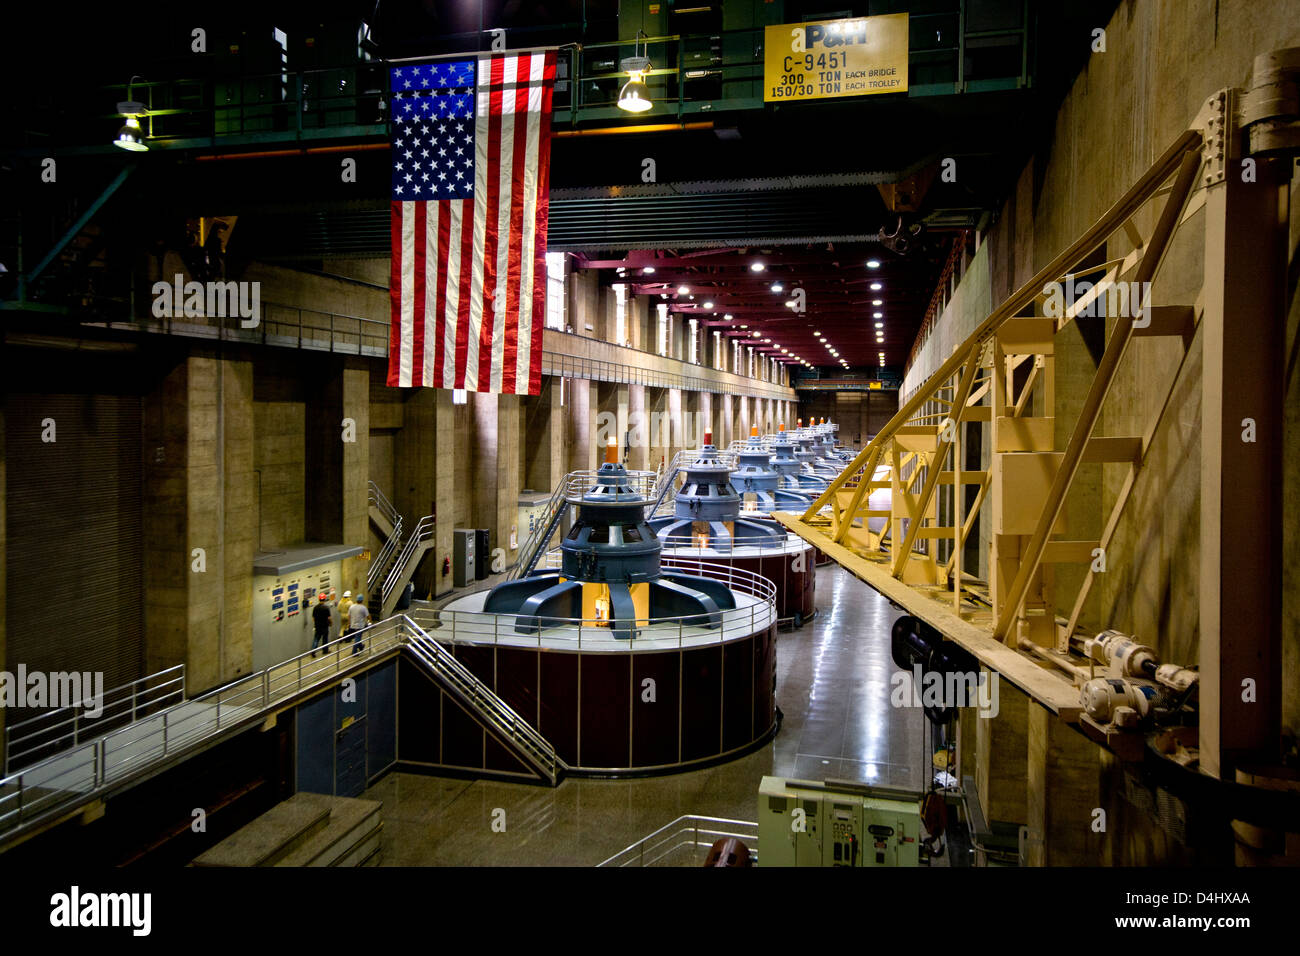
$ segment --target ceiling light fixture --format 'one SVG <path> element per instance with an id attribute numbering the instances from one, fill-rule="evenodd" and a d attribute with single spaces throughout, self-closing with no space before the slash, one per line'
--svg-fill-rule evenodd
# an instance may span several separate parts
<path id="1" fill-rule="evenodd" d="M 765 264 L 760 261 L 755 261 L 750 264 L 750 270 L 756 273 L 762 273 L 765 269 Z"/>
<path id="2" fill-rule="evenodd" d="M 874 306 L 879 307 L 884 303 L 879 299 L 875 299 L 870 303 Z"/>
<path id="3" fill-rule="evenodd" d="M 867 267 L 872 269 L 876 269 L 880 267 L 880 261 L 876 259 L 869 259 L 866 263 Z"/>
<path id="4" fill-rule="evenodd" d="M 878 291 L 883 287 L 881 283 L 877 282 L 872 282 L 869 287 L 871 291 Z"/>
<path id="5" fill-rule="evenodd" d="M 771 291 L 775 293 L 779 293 L 783 291 L 783 285 L 779 282 L 774 282 L 771 287 Z"/>
<path id="6" fill-rule="evenodd" d="M 706 300 L 702 307 L 706 310 L 711 310 L 715 304 L 711 300 Z"/>
<path id="7" fill-rule="evenodd" d="M 148 114 L 148 108 L 142 103 L 132 99 L 132 88 L 134 81 L 141 77 L 133 76 L 127 85 L 127 100 L 117 103 L 117 112 L 126 117 L 124 124 L 119 130 L 113 144 L 128 151 L 147 151 L 148 147 L 138 118 Z"/>
<path id="8" fill-rule="evenodd" d="M 677 293 L 680 295 L 685 295 L 689 294 L 690 290 L 688 286 L 682 285 L 677 288 Z"/>
<path id="9" fill-rule="evenodd" d="M 634 43 L 634 56 L 623 59 L 620 63 L 620 70 L 629 74 L 629 79 L 620 92 L 617 104 L 619 108 L 632 113 L 640 113 L 650 110 L 653 104 L 644 81 L 644 75 L 650 71 L 650 61 L 648 56 L 639 53 L 639 41 L 644 38 L 643 32 L 638 30 Z"/>

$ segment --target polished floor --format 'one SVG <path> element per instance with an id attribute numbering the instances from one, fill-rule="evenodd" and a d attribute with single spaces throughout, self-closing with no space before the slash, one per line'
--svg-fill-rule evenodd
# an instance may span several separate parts
<path id="1" fill-rule="evenodd" d="M 782 632 L 778 641 L 777 703 L 785 715 L 781 731 L 771 743 L 745 757 L 707 769 L 661 777 L 620 780 L 567 779 L 556 788 L 398 773 L 388 775 L 364 794 L 384 802 L 383 865 L 510 866 L 559 865 L 591 866 L 605 859 L 685 813 L 751 821 L 757 818 L 757 789 L 764 774 L 817 780 L 840 779 L 913 789 L 925 787 L 928 759 L 922 711 L 890 706 L 890 676 L 896 671 L 889 654 L 890 625 L 899 613 L 889 602 L 834 564 L 817 570 L 817 617 L 798 631 Z"/>

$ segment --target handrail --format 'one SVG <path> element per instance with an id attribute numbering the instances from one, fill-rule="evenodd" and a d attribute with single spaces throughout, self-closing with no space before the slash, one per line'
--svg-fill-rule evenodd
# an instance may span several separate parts
<path id="1" fill-rule="evenodd" d="M 757 862 L 758 823 L 691 814 L 679 817 L 598 864 L 597 867 L 651 866 L 685 846 L 699 848 L 709 846 L 719 838 L 734 838 L 754 843 L 749 852 L 752 861 Z M 685 842 L 678 838 L 687 833 L 692 834 L 692 840 Z M 716 839 L 706 843 L 699 840 L 702 834 Z M 731 828 L 727 830 L 716 829 L 721 826 Z"/>
<path id="2" fill-rule="evenodd" d="M 701 556 L 674 554 L 662 554 L 660 559 L 661 569 L 687 571 L 725 583 L 733 590 L 758 598 L 760 602 L 775 603 L 776 585 L 765 576 L 728 564 L 705 560 Z M 597 624 L 617 629 L 620 624 L 631 629 L 636 624 L 633 619 L 610 618 L 597 622 L 583 618 L 565 618 L 548 614 L 543 617 L 549 627 L 592 627 Z M 672 617 L 655 617 L 656 625 L 680 625 L 691 626 L 709 618 L 710 613 L 697 613 Z M 556 548 L 548 551 L 540 562 L 549 570 L 561 567 L 562 549 Z M 456 612 L 444 610 L 434 612 L 440 619 Z M 501 615 L 505 617 L 528 616 L 509 613 Z M 635 637 L 626 643 L 635 643 Z"/>
<path id="3" fill-rule="evenodd" d="M 78 744 L 85 729 L 82 722 L 87 700 L 83 695 L 83 700 L 75 704 L 53 709 L 5 726 L 5 773 L 9 774 L 14 766 L 28 756 L 52 747 L 62 751 L 69 738 L 73 747 Z M 141 711 L 151 711 L 172 698 L 184 699 L 185 685 L 185 664 L 180 664 L 103 691 L 98 702 L 100 713 L 97 717 L 87 718 L 95 729 L 112 726 L 115 719 L 128 715 L 133 722 Z M 142 694 L 136 686 L 152 683 Z M 71 724 L 71 731 L 62 730 Z"/>
<path id="4" fill-rule="evenodd" d="M 393 533 L 387 538 L 367 570 L 367 590 L 373 593 L 377 583 L 386 575 L 391 560 L 402 544 L 403 522 L 401 515 L 397 515 L 396 520 L 393 524 Z"/>
<path id="5" fill-rule="evenodd" d="M 385 579 L 381 589 L 381 608 L 396 587 L 404 572 L 418 550 L 428 541 L 434 537 L 436 522 L 432 515 L 426 515 L 419 520 L 411 536 L 407 541 L 400 555 Z"/>
<path id="6" fill-rule="evenodd" d="M 598 472 L 591 470 L 579 470 L 567 473 L 558 484 L 547 504 L 542 516 L 526 540 L 518 558 L 507 578 L 514 580 L 526 576 L 535 568 L 538 558 L 553 534 L 566 508 L 571 504 L 580 503 L 583 497 L 597 484 Z M 656 494 L 653 473 L 642 471 L 628 471 L 626 483 L 635 494 L 650 499 Z"/>
<path id="7" fill-rule="evenodd" d="M 320 660 L 311 650 L 186 700 L 42 760 L 0 779 L 0 833 L 29 821 L 54 816 L 128 780 L 137 773 L 208 740 L 256 720 L 266 710 L 374 658 L 404 645 L 401 620 L 395 618 L 367 627 L 363 651 L 356 653 L 353 634 L 328 643 Z"/>
<path id="8" fill-rule="evenodd" d="M 548 502 L 543 513 L 542 519 L 536 523 L 525 542 L 518 559 L 506 577 L 511 580 L 526 576 L 533 568 L 541 551 L 550 539 L 567 503 L 563 492 L 566 486 L 566 480 L 561 480 Z"/>
<path id="9" fill-rule="evenodd" d="M 371 478 L 368 482 L 368 503 L 373 503 L 388 522 L 395 526 L 401 517 L 396 508 L 383 493 L 375 481 Z"/>
<path id="10" fill-rule="evenodd" d="M 99 793 L 124 783 L 138 773 L 209 740 L 259 719 L 263 713 L 378 657 L 405 648 L 446 682 L 455 694 L 522 751 L 553 784 L 564 767 L 549 742 L 407 615 L 398 615 L 369 626 L 359 640 L 355 633 L 328 642 L 320 659 L 315 648 L 99 736 L 0 779 L 0 836 L 25 823 L 55 816 Z"/>
<path id="11" fill-rule="evenodd" d="M 329 642 L 318 660 L 318 647 L 169 707 L 35 763 L 0 779 L 0 837 L 29 822 L 51 819 L 200 744 L 263 718 L 264 713 L 383 655 L 406 648 L 469 707 L 519 749 L 532 766 L 554 783 L 565 766 L 545 737 L 462 665 L 443 643 L 499 641 L 499 620 L 512 616 L 442 610 L 431 612 L 434 627 L 444 630 L 444 640 L 435 640 L 412 615 L 398 615 Z M 677 626 L 679 645 L 705 637 L 723 643 L 736 634 L 775 624 L 775 584 L 752 572 L 691 557 L 663 556 L 662 567 L 688 571 L 726 583 L 730 589 L 759 599 L 747 607 L 724 611 L 716 635 L 686 635 L 686 627 L 707 623 L 700 614 L 655 620 L 661 632 Z M 578 621 L 577 648 L 581 649 L 583 627 L 590 633 L 594 622 Z M 609 635 L 608 622 L 597 630 Z M 636 638 L 619 644 L 635 645 Z"/>
<path id="12" fill-rule="evenodd" d="M 556 781 L 562 764 L 553 746 L 536 730 L 455 657 L 408 617 L 402 618 L 414 632 L 407 643 L 427 666 L 439 674 L 453 693 L 501 732 L 517 743 L 534 764 L 553 785 Z"/>

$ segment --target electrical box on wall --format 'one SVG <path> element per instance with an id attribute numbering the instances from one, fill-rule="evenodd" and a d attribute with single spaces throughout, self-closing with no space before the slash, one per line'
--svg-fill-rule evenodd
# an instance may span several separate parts
<path id="1" fill-rule="evenodd" d="M 253 670 L 260 670 L 295 656 L 309 649 L 314 631 L 311 612 L 317 602 L 318 594 L 335 586 L 341 595 L 341 561 L 335 561 L 280 574 L 255 574 L 253 580 Z"/>
<path id="2" fill-rule="evenodd" d="M 841 782 L 824 783 L 764 776 L 759 788 L 759 866 L 847 867 L 918 866 L 921 858 L 920 793 Z"/>
<path id="3" fill-rule="evenodd" d="M 453 582 L 455 587 L 459 588 L 468 586 L 476 580 L 476 545 L 477 533 L 476 529 L 453 529 Z"/>

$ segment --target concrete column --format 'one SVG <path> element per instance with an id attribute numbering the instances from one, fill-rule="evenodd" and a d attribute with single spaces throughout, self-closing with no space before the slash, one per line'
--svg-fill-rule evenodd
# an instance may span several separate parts
<path id="1" fill-rule="evenodd" d="M 682 394 L 682 447 L 688 449 L 698 449 L 702 443 L 703 429 L 700 405 L 702 393 L 694 391 L 687 391 Z"/>
<path id="2" fill-rule="evenodd" d="M 567 409 L 563 403 L 565 397 L 560 378 L 549 378 L 543 396 L 549 406 L 546 444 L 549 448 L 548 463 L 548 471 L 542 484 L 537 490 L 553 490 L 560 482 L 567 471 L 570 437 L 566 419 Z"/>
<path id="3" fill-rule="evenodd" d="M 178 364 L 145 403 L 145 443 L 154 453 L 147 463 L 145 481 L 146 670 L 153 672 L 182 662 L 187 666 L 187 690 L 195 692 L 251 672 L 252 661 L 252 566 L 257 534 L 256 493 L 253 471 L 252 363 L 193 354 Z"/>
<path id="4" fill-rule="evenodd" d="M 517 536 L 512 549 L 511 530 L 517 523 L 521 465 L 520 442 L 521 405 L 519 396 L 475 393 L 470 396 L 473 408 L 474 424 L 471 481 L 473 500 L 472 514 L 475 527 L 490 529 L 490 549 L 501 549 L 505 554 L 506 567 L 513 561 L 519 544 Z"/>
<path id="5" fill-rule="evenodd" d="M 704 432 L 712 432 L 715 444 L 725 448 L 722 438 L 721 432 L 717 427 L 713 412 L 713 393 L 703 392 L 698 394 L 698 413 L 700 417 L 701 440 Z"/>
<path id="6" fill-rule="evenodd" d="M 657 469 L 662 461 L 666 462 L 670 457 L 670 448 L 671 442 L 668 418 L 668 390 L 650 386 L 648 395 L 649 403 L 648 447 L 649 457 L 647 468 L 651 470 Z"/>
<path id="7" fill-rule="evenodd" d="M 629 386 L 629 416 L 633 429 L 631 452 L 627 467 L 634 470 L 646 470 L 650 468 L 649 460 L 650 426 L 646 386 L 633 384 Z"/>
<path id="8" fill-rule="evenodd" d="M 742 436 L 748 437 L 750 431 L 750 427 L 753 423 L 750 413 L 750 397 L 742 395 L 737 397 L 739 428 Z"/>
<path id="9" fill-rule="evenodd" d="M 412 391 L 402 404 L 401 426 L 394 437 L 394 482 L 392 504 L 412 527 L 419 517 L 432 513 L 438 521 L 435 531 L 435 549 L 439 554 L 449 553 L 453 511 L 439 509 L 436 503 L 439 465 L 451 449 L 440 449 L 439 444 L 451 441 L 451 430 L 445 435 L 436 426 L 436 401 L 442 390 L 422 388 Z M 431 561 L 426 560 L 415 579 L 416 596 L 423 598 L 438 591 L 440 574 Z M 449 549 L 442 553 L 440 545 L 445 533 Z M 446 483 L 451 490 L 451 478 Z"/>
<path id="10" fill-rule="evenodd" d="M 1007 682 L 998 680 L 999 708 L 996 716 L 977 718 L 975 727 L 976 745 L 975 775 L 977 792 L 986 820 L 1020 825 L 1027 822 L 1027 808 L 1025 786 L 1027 764 L 1028 698 Z M 996 679 L 995 675 L 982 667 L 987 680 Z"/>
<path id="11" fill-rule="evenodd" d="M 570 447 L 569 471 L 593 470 L 597 468 L 597 452 L 595 446 L 595 418 L 597 410 L 595 406 L 595 384 L 585 379 L 571 379 L 568 384 L 571 397 L 568 420 L 571 438 Z"/>
<path id="12" fill-rule="evenodd" d="M 305 532 L 307 540 L 364 547 L 368 541 L 369 421 L 369 367 L 361 360 L 349 359 L 314 393 L 309 394 L 306 412 L 306 503 Z M 339 590 L 365 591 L 368 559 L 357 557 L 343 560 Z"/>
<path id="13" fill-rule="evenodd" d="M 564 473 L 568 458 L 565 413 L 561 404 L 562 380 L 548 376 L 543 378 L 540 395 L 521 397 L 522 411 L 522 432 L 524 439 L 521 443 L 523 462 L 520 478 L 523 487 L 536 491 L 548 491 L 554 488 Z"/>
<path id="14" fill-rule="evenodd" d="M 436 522 L 435 537 L 435 562 L 432 575 L 432 591 L 437 596 L 453 589 L 453 574 L 443 574 L 444 564 L 452 555 L 458 500 L 465 496 L 465 489 L 457 483 L 457 462 L 469 459 L 469 438 L 467 433 L 456 428 L 456 407 L 453 403 L 453 392 L 445 389 L 430 389 L 433 395 L 430 409 L 433 427 L 435 455 L 434 464 L 433 505 Z"/>
<path id="15" fill-rule="evenodd" d="M 616 387 L 615 396 L 617 423 L 617 438 L 619 445 L 619 456 L 627 468 L 627 458 L 630 458 L 629 440 L 630 388 L 628 384 L 621 384 Z"/>
<path id="16" fill-rule="evenodd" d="M 681 388 L 669 388 L 667 392 L 667 404 L 669 431 L 669 442 L 666 454 L 667 459 L 670 463 L 675 456 L 684 446 L 683 421 L 683 401 Z"/>
<path id="17" fill-rule="evenodd" d="M 1099 747 L 1037 702 L 1029 702 L 1028 710 L 1027 824 L 1030 832 L 1026 842 L 1026 864 L 1032 866 L 1098 866 L 1102 861 L 1109 825 L 1102 811 L 1103 797 L 1100 791 L 1101 765 Z"/>
<path id="18" fill-rule="evenodd" d="M 724 392 L 720 397 L 721 408 L 718 417 L 718 425 L 721 432 L 721 439 L 728 447 L 737 437 L 743 437 L 735 434 L 735 420 L 733 408 L 733 395 Z"/>

